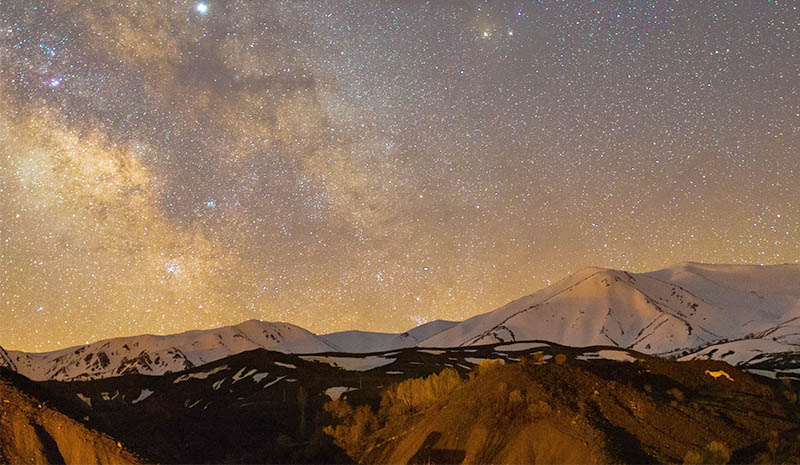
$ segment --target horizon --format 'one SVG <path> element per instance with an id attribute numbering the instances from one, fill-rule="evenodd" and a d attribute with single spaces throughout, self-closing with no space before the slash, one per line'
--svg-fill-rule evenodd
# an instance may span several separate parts
<path id="1" fill-rule="evenodd" d="M 288 324 L 310 332 L 316 336 L 323 336 L 350 331 L 396 335 L 405 333 L 421 326 L 440 321 L 460 323 L 473 317 L 487 313 L 526 297 L 533 295 L 563 280 L 568 279 L 584 270 L 595 269 L 629 272 L 635 274 L 644 274 L 691 265 L 696 265 L 716 267 L 761 267 L 800 266 L 799 262 L 789 263 L 763 264 L 733 263 L 709 263 L 693 261 L 683 261 L 661 268 L 644 271 L 631 271 L 624 268 L 619 269 L 589 265 L 580 268 L 556 280 L 551 284 L 514 298 L 498 306 L 481 311 L 460 320 L 450 320 L 438 318 L 427 321 L 400 331 L 367 330 L 356 327 L 322 333 L 315 332 L 289 321 L 274 321 L 252 318 L 229 324 L 214 325 L 200 328 L 194 327 L 174 332 L 156 333 L 144 333 L 126 334 L 108 337 L 101 336 L 94 340 L 83 343 L 49 349 L 32 351 L 4 345 L 0 340 L 0 348 L 9 351 L 21 352 L 33 354 L 57 352 L 122 338 L 133 338 L 144 336 L 165 337 L 182 335 L 188 333 L 210 331 L 222 328 L 238 326 L 251 321 L 272 324 Z"/>

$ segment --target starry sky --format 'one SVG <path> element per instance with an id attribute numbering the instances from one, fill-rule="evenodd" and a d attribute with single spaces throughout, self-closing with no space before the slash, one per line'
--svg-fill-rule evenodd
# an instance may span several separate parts
<path id="1" fill-rule="evenodd" d="M 718 263 L 798 263 L 800 247 L 800 5 L 786 0 L 713 1 L 423 0 L 324 1 L 186 0 L 0 0 L 0 346 L 39 352 L 121 335 L 174 332 L 232 324 L 251 318 L 294 323 L 318 333 L 349 329 L 401 331 L 433 319 L 458 320 L 493 309 L 589 265 L 645 271 L 688 260 Z"/>

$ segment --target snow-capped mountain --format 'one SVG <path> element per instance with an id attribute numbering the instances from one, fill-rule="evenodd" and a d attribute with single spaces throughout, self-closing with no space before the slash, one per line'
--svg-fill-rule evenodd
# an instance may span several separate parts
<path id="1" fill-rule="evenodd" d="M 492 343 L 500 341 L 546 340 L 570 346 L 613 345 L 652 354 L 687 355 L 713 345 L 739 340 L 751 341 L 735 345 L 741 353 L 727 355 L 732 360 L 746 360 L 764 350 L 783 352 L 800 350 L 800 265 L 761 266 L 739 265 L 708 265 L 685 263 L 667 269 L 641 274 L 598 268 L 588 268 L 532 295 L 519 299 L 491 312 L 473 317 L 424 341 L 421 345 L 429 347 L 449 347 Z M 712 358 L 722 358 L 723 350 L 704 354 Z"/>
<path id="2" fill-rule="evenodd" d="M 457 322 L 441 320 L 437 320 L 421 325 L 403 333 L 383 333 L 359 331 L 355 330 L 333 333 L 320 336 L 325 342 L 342 352 L 359 353 L 365 353 L 385 351 L 412 347 L 416 346 L 433 336 L 458 324 Z"/>
<path id="3" fill-rule="evenodd" d="M 251 320 L 234 326 L 163 336 L 147 335 L 112 339 L 53 352 L 33 354 L 0 350 L 0 366 L 7 366 L 34 380 L 59 380 L 92 379 L 135 373 L 156 375 L 184 370 L 246 351 L 261 348 L 288 353 L 311 354 L 325 352 L 371 353 L 413 347 L 455 347 L 518 341 L 542 340 L 575 347 L 600 345 L 621 347 L 649 354 L 678 356 L 682 359 L 718 359 L 734 364 L 768 366 L 774 361 L 785 372 L 800 372 L 800 265 L 755 266 L 751 265 L 709 265 L 685 263 L 658 271 L 637 274 L 601 268 L 587 268 L 531 295 L 521 298 L 493 311 L 457 323 L 438 320 L 399 334 L 347 331 L 318 336 L 294 325 Z"/>
<path id="4" fill-rule="evenodd" d="M 104 378 L 132 373 L 155 375 L 180 371 L 246 351 L 262 348 L 287 353 L 316 353 L 336 350 L 317 336 L 297 326 L 285 323 L 273 323 L 251 320 L 240 324 L 209 330 L 197 330 L 166 336 L 146 335 L 116 338 L 47 353 L 28 353 L 12 351 L 7 352 L 8 363 L 4 363 L 0 352 L 0 364 L 6 365 L 33 380 L 78 380 Z"/>

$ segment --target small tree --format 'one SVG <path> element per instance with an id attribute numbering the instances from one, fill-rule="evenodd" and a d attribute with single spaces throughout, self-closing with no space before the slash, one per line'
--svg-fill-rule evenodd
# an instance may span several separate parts
<path id="1" fill-rule="evenodd" d="M 363 405 L 353 409 L 345 400 L 336 400 L 325 403 L 323 409 L 342 423 L 338 425 L 325 427 L 323 431 L 334 439 L 334 443 L 343 449 L 351 457 L 357 460 L 366 448 L 366 438 L 378 429 L 378 421 L 376 416 L 369 407 Z"/>

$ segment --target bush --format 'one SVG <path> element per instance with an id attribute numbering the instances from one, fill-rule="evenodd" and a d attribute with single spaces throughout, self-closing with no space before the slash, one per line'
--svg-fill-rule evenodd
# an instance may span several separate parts
<path id="1" fill-rule="evenodd" d="M 381 410 L 389 415 L 415 413 L 420 412 L 433 406 L 443 399 L 462 384 L 464 383 L 456 370 L 449 368 L 438 374 L 431 375 L 426 378 L 420 378 L 410 379 L 390 387 L 382 393 Z"/>
<path id="2" fill-rule="evenodd" d="M 687 452 L 684 458 L 684 464 L 689 465 L 709 464 L 710 465 L 726 465 L 730 459 L 730 452 L 725 444 L 717 441 L 713 441 L 706 445 L 704 449 L 700 451 L 695 451 L 691 450 Z"/>
<path id="3" fill-rule="evenodd" d="M 552 413 L 552 409 L 548 403 L 542 400 L 537 401 L 529 403 L 527 412 L 529 419 L 534 420 L 542 419 L 551 415 Z"/>
<path id="4" fill-rule="evenodd" d="M 505 362 L 500 359 L 484 359 L 481 363 L 474 367 L 473 372 L 476 376 L 486 375 L 503 366 Z"/>
<path id="5" fill-rule="evenodd" d="M 354 410 L 345 400 L 336 400 L 325 403 L 323 409 L 342 423 L 336 426 L 326 426 L 323 431 L 333 438 L 336 445 L 342 448 L 350 457 L 357 459 L 366 448 L 367 437 L 378 429 L 378 421 L 376 416 L 368 406 L 359 406 Z"/>
<path id="6" fill-rule="evenodd" d="M 683 393 L 678 389 L 676 388 L 672 388 L 667 391 L 667 394 L 673 397 L 675 401 L 679 402 L 683 402 L 684 398 L 684 397 Z"/>

